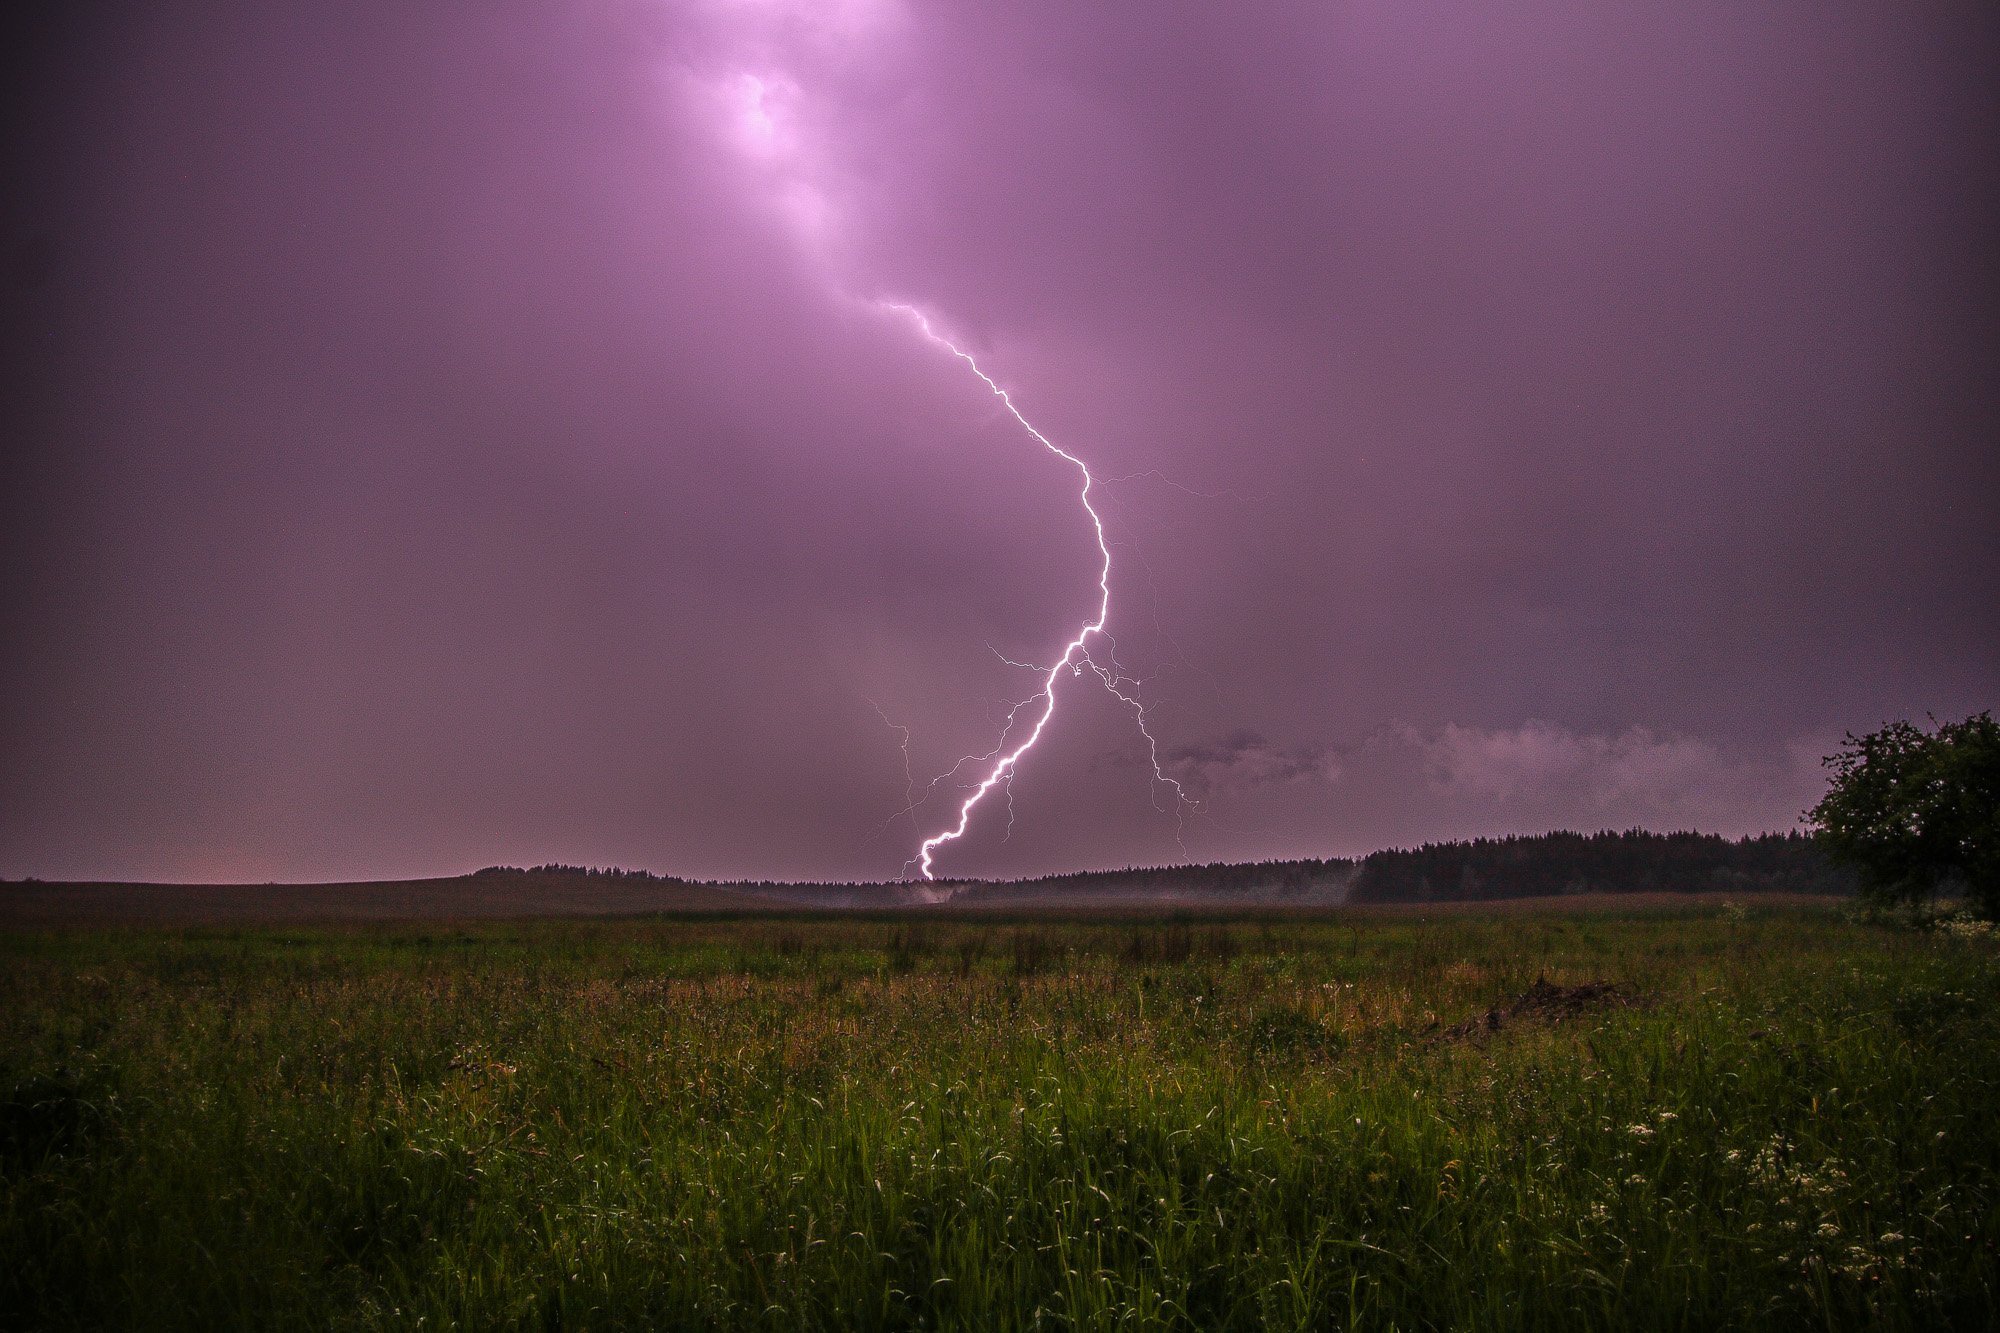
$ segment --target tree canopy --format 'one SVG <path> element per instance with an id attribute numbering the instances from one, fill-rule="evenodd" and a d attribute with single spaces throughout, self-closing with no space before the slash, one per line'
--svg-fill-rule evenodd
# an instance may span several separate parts
<path id="1" fill-rule="evenodd" d="M 1987 915 L 2000 915 L 2000 726 L 1988 711 L 1926 731 L 1907 722 L 1895 722 L 1864 736 L 1847 735 L 1845 747 L 1824 761 L 1831 772 L 1830 790 L 1806 816 L 1831 854 L 1858 870 L 1864 891 L 1884 901 L 1923 901 L 1941 893 L 1963 893 Z"/>

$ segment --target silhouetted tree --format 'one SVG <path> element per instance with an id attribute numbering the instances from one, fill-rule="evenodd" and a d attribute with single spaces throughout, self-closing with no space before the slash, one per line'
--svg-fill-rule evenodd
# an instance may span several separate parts
<path id="1" fill-rule="evenodd" d="M 1831 854 L 1858 870 L 1865 893 L 1884 901 L 1924 901 L 1940 893 L 1963 892 L 1988 916 L 2000 915 L 2000 726 L 1987 711 L 1928 732 L 1903 721 L 1859 737 L 1848 734 L 1844 748 L 1824 761 L 1832 773 L 1830 790 L 1806 816 Z"/>

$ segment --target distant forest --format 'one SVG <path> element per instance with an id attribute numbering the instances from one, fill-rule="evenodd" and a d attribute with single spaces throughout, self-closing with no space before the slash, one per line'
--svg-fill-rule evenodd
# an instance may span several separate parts
<path id="1" fill-rule="evenodd" d="M 1374 852 L 1365 858 L 1227 863 L 1083 872 L 1012 882 L 955 881 L 935 886 L 963 905 L 1105 900 L 1165 894 L 1186 900 L 1272 904 L 1415 903 L 1649 892 L 1740 894 L 1762 893 L 1851 894 L 1857 888 L 1851 873 L 1833 864 L 1816 841 L 1797 832 L 1736 839 L 1690 832 L 1658 833 L 1637 829 L 1586 834 L 1567 832 L 1433 844 Z M 867 907 L 919 901 L 908 897 L 911 884 L 718 884 L 808 905 Z M 646 871 L 552 863 L 526 869 L 492 865 L 477 874 L 532 874 L 642 880 L 668 885 L 693 883 Z"/>
<path id="2" fill-rule="evenodd" d="M 1587 835 L 1568 832 L 1436 844 L 1377 852 L 1365 857 L 1348 901 L 1374 903 L 1486 900 L 1596 893 L 1647 892 L 1790 893 L 1854 893 L 1853 875 L 1834 865 L 1814 839 L 1796 832 L 1729 840 L 1716 835 L 1682 832 L 1662 834 L 1636 829 Z"/>
<path id="3" fill-rule="evenodd" d="M 665 876 L 643 869 L 628 869 L 616 866 L 595 867 L 584 865 L 551 862 L 531 867 L 497 865 L 484 867 L 474 873 L 479 876 L 512 875 L 526 874 L 660 882 L 670 884 L 688 883 L 672 876 Z"/>

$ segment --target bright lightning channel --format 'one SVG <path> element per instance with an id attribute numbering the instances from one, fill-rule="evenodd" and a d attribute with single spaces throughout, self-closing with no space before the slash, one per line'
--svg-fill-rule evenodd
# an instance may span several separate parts
<path id="1" fill-rule="evenodd" d="M 1083 623 L 1052 666 L 1033 668 L 1042 673 L 1042 689 L 1011 707 L 998 744 L 989 754 L 963 757 L 945 776 L 952 775 L 969 762 L 986 762 L 991 765 L 961 803 L 955 825 L 922 840 L 916 854 L 906 866 L 915 865 L 926 880 L 934 879 L 935 856 L 942 847 L 963 837 L 976 807 L 997 787 L 1005 789 L 1012 825 L 1012 779 L 1022 758 L 1036 745 L 1056 710 L 1056 686 L 1065 670 L 1075 677 L 1088 670 L 1097 676 L 1108 692 L 1132 710 L 1139 731 L 1147 743 L 1154 781 L 1173 788 L 1178 842 L 1183 808 L 1197 806 L 1178 780 L 1166 774 L 1160 766 L 1157 741 L 1149 729 L 1144 703 L 1134 693 L 1140 684 L 1123 675 L 1105 627 L 1110 617 L 1112 556 L 1102 518 L 1090 499 L 1095 480 L 1086 462 L 1051 441 L 1021 414 L 1007 391 L 985 373 L 973 357 L 937 331 L 921 310 L 905 303 L 884 301 L 880 304 L 907 317 L 926 338 L 966 364 L 1030 436 L 1051 453 L 1073 466 L 1081 477 L 1080 501 L 1091 522 L 1101 561 L 1097 580 L 1100 596 L 1094 617 Z M 1021 710 L 1040 705 L 1024 740 L 1009 750 L 1007 744 Z M 1097 635 L 1107 639 L 1106 666 L 1093 659 L 1088 643 Z"/>

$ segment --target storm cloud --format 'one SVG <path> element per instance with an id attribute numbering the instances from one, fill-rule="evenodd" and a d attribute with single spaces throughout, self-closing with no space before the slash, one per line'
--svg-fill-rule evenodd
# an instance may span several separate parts
<path id="1" fill-rule="evenodd" d="M 904 820 L 903 725 L 917 782 L 991 746 L 1027 678 L 1092 607 L 1095 554 L 1068 476 L 974 382 L 875 303 L 916 303 L 971 349 L 1041 427 L 1100 471 L 1117 572 L 1112 630 L 1169 758 L 1208 798 L 1181 836 L 1197 860 L 1346 853 L 1464 832 L 1665 820 L 1733 831 L 1787 826 L 1812 795 L 1813 760 L 1850 728 L 1992 706 L 2000 689 L 1995 227 L 1996 13 L 1988 4 L 1009 5 L 544 3 L 282 6 L 45 5 L 12 18 L 6 246 L 9 458 L 1 475 L 0 874 L 272 879 L 450 872 L 489 862 L 613 862 L 696 876 L 892 876 L 950 810 L 952 785 Z M 996 875 L 1178 858 L 1126 710 L 1080 680 L 1012 788 L 1015 821 L 983 817 L 945 870 Z"/>

